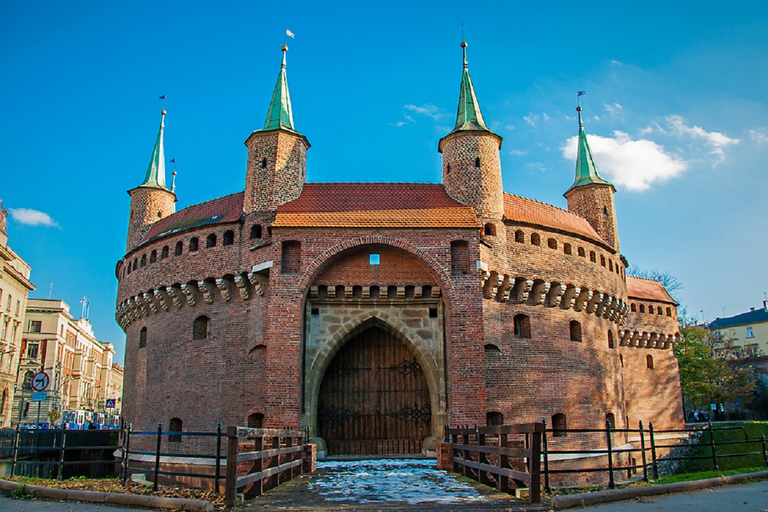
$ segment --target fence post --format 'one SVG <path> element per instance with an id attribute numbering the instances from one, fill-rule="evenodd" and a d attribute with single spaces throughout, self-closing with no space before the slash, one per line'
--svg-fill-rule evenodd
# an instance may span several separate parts
<path id="1" fill-rule="evenodd" d="M 222 425 L 220 420 L 217 425 L 216 455 L 215 480 L 215 491 L 218 495 L 219 491 L 220 470 L 221 456 L 221 447 L 222 429 Z"/>
<path id="2" fill-rule="evenodd" d="M 124 457 L 123 473 L 122 478 L 123 484 L 125 484 L 127 480 L 128 474 L 128 469 L 130 462 L 129 454 L 130 452 L 130 439 L 132 427 L 132 423 L 128 423 L 126 426 L 126 431 Z"/>
<path id="3" fill-rule="evenodd" d="M 237 427 L 230 426 L 227 430 L 227 467 L 225 485 L 225 505 L 229 508 L 234 507 L 236 503 L 236 493 L 237 487 L 239 442 L 237 434 Z"/>
<path id="4" fill-rule="evenodd" d="M 20 437 L 20 426 L 21 425 L 17 424 L 14 438 L 13 451 L 13 458 L 11 466 L 11 473 L 10 475 L 13 479 L 18 457 L 18 445 Z"/>
<path id="5" fill-rule="evenodd" d="M 612 447 L 611 430 L 611 426 L 610 419 L 606 418 L 606 437 L 607 451 L 608 461 L 609 483 L 609 489 L 615 489 L 615 484 L 613 472 L 613 460 Z"/>
<path id="6" fill-rule="evenodd" d="M 766 447 L 765 434 L 761 432 L 762 452 L 762 453 L 764 461 L 764 466 L 768 468 L 768 455 L 766 452 Z"/>
<path id="7" fill-rule="evenodd" d="M 651 447 L 653 477 L 654 481 L 658 479 L 658 467 L 656 451 L 653 424 L 652 422 L 649 422 L 649 431 Z"/>
<path id="8" fill-rule="evenodd" d="M 542 432 L 542 449 L 544 469 L 545 491 L 551 492 L 549 480 L 548 461 L 548 451 L 547 444 L 546 427 L 547 425 L 546 418 L 542 418 L 543 429 Z"/>
<path id="9" fill-rule="evenodd" d="M 530 503 L 540 503 L 541 479 L 540 475 L 542 438 L 545 433 L 544 425 L 541 426 L 541 430 L 539 430 L 539 425 L 534 424 L 534 428 L 531 434 L 531 446 L 530 444 L 531 456 L 528 462 L 529 466 L 528 470 L 530 475 L 529 500 Z"/>
<path id="10" fill-rule="evenodd" d="M 710 420 L 708 420 L 709 431 L 710 435 L 710 444 L 713 464 L 713 468 L 716 472 L 719 468 L 718 467 L 716 453 L 716 448 L 714 439 L 714 435 L 712 427 L 712 424 Z"/>
<path id="11" fill-rule="evenodd" d="M 648 483 L 647 467 L 646 450 L 645 443 L 643 426 L 643 422 L 639 420 L 639 428 L 641 444 L 641 453 L 643 469 L 643 481 Z"/>
<path id="12" fill-rule="evenodd" d="M 59 457 L 58 474 L 57 476 L 58 480 L 63 480 L 63 474 L 65 454 L 67 429 L 66 423 L 62 423 L 62 437 L 61 441 Z"/>
<path id="13" fill-rule="evenodd" d="M 162 435 L 162 422 L 158 423 L 156 446 L 156 453 L 154 474 L 153 491 L 158 491 L 158 486 L 159 469 L 160 461 L 161 443 Z"/>

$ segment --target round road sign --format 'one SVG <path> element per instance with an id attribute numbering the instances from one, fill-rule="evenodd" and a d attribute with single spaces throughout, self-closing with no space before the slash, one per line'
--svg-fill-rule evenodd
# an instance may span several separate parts
<path id="1" fill-rule="evenodd" d="M 46 372 L 42 371 L 34 375 L 32 381 L 32 386 L 33 390 L 37 391 L 41 391 L 45 390 L 48 386 L 50 382 L 49 376 Z"/>

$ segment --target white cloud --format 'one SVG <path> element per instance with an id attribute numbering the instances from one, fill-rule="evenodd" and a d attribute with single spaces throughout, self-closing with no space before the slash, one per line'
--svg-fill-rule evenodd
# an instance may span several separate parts
<path id="1" fill-rule="evenodd" d="M 528 152 L 523 150 L 516 149 L 512 149 L 514 150 L 509 151 L 509 154 L 517 156 L 524 156 L 528 154 Z"/>
<path id="2" fill-rule="evenodd" d="M 666 118 L 668 129 L 671 134 L 681 138 L 687 137 L 692 139 L 701 140 L 709 147 L 709 154 L 715 157 L 715 164 L 722 163 L 725 159 L 725 150 L 728 146 L 740 143 L 739 139 L 733 139 L 720 132 L 708 132 L 702 128 L 697 126 L 690 127 L 684 124 L 682 116 L 677 115 L 671 115 Z"/>
<path id="3" fill-rule="evenodd" d="M 429 104 L 419 106 L 411 104 L 408 104 L 404 106 L 407 109 L 422 115 L 425 115 L 431 117 L 436 120 L 440 118 L 443 114 L 439 112 L 439 109 L 435 105 Z"/>
<path id="4" fill-rule="evenodd" d="M 536 127 L 539 120 L 546 121 L 550 120 L 550 116 L 546 113 L 538 114 L 532 113 L 534 112 L 529 112 L 529 115 L 522 117 L 528 125 L 532 127 Z"/>
<path id="5" fill-rule="evenodd" d="M 400 122 L 392 123 L 391 122 L 389 123 L 391 126 L 398 127 L 403 127 L 401 126 L 405 125 L 405 121 L 398 121 Z"/>
<path id="6" fill-rule="evenodd" d="M 23 208 L 11 208 L 9 210 L 12 216 L 13 220 L 22 224 L 34 226 L 39 225 L 51 227 L 57 227 L 60 225 L 47 214 L 43 212 L 31 209 Z"/>
<path id="7" fill-rule="evenodd" d="M 764 129 L 755 130 L 751 128 L 748 132 L 750 139 L 754 142 L 758 144 L 763 144 L 768 143 L 768 136 Z"/>
<path id="8" fill-rule="evenodd" d="M 546 172 L 547 170 L 546 166 L 543 163 L 539 162 L 532 162 L 534 163 L 530 163 L 526 164 L 526 168 L 527 168 L 529 172 Z"/>
<path id="9" fill-rule="evenodd" d="M 632 140 L 625 132 L 615 131 L 613 137 L 589 136 L 589 144 L 602 176 L 618 187 L 631 191 L 643 191 L 649 189 L 654 183 L 662 183 L 683 173 L 688 167 L 688 163 L 680 157 L 670 154 L 660 145 L 648 139 Z M 575 162 L 578 142 L 578 137 L 574 136 L 568 139 L 561 148 L 564 157 Z"/>
<path id="10" fill-rule="evenodd" d="M 611 60 L 611 64 L 616 65 L 622 65 L 624 64 L 620 61 L 616 60 Z"/>

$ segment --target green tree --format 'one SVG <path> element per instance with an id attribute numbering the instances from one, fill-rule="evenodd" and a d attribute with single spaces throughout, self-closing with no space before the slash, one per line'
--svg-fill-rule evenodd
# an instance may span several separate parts
<path id="1" fill-rule="evenodd" d="M 680 330 L 680 341 L 675 345 L 674 352 L 679 364 L 681 380 L 687 410 L 702 409 L 708 410 L 711 403 L 722 404 L 729 404 L 739 400 L 746 404 L 750 401 L 755 384 L 749 371 L 726 360 L 727 350 L 717 351 L 719 340 L 707 329 L 699 325 L 694 325 L 684 320 Z"/>

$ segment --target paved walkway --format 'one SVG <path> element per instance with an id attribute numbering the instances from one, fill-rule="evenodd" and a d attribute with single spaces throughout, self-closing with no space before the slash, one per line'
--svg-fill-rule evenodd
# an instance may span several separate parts
<path id="1" fill-rule="evenodd" d="M 452 510 L 492 511 L 503 510 L 546 510 L 542 507 L 534 507 L 505 493 L 501 493 L 467 479 L 459 478 L 436 469 L 436 461 L 432 459 L 385 459 L 379 460 L 319 462 L 318 469 L 314 474 L 297 479 L 270 491 L 263 496 L 250 500 L 237 510 L 243 511 L 252 510 L 276 511 L 281 510 L 397 510 L 410 509 L 447 511 Z"/>

